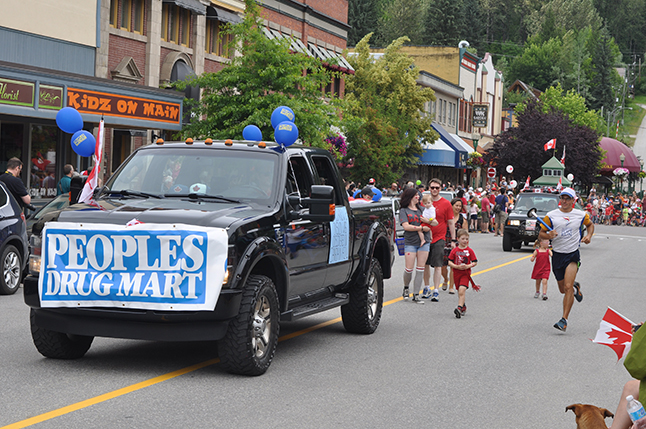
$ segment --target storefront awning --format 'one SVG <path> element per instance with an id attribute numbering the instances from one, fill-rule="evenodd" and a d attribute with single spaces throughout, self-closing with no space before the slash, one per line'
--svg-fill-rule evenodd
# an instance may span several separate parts
<path id="1" fill-rule="evenodd" d="M 427 144 L 423 145 L 424 150 L 423 154 L 419 156 L 418 164 L 423 165 L 451 167 L 455 167 L 455 151 L 440 139 L 439 139 L 433 144 Z"/>
<path id="2" fill-rule="evenodd" d="M 463 148 L 462 144 L 455 139 L 440 125 L 434 122 L 431 125 L 434 130 L 440 135 L 440 139 L 450 147 L 454 150 L 455 157 L 455 161 L 453 166 L 457 168 L 466 168 L 466 163 L 468 156 L 469 151 Z"/>
<path id="3" fill-rule="evenodd" d="M 180 7 L 194 12 L 200 15 L 206 15 L 206 6 L 202 4 L 199 0 L 162 0 L 162 3 L 169 3 L 174 4 Z"/>
<path id="4" fill-rule="evenodd" d="M 466 141 L 456 134 L 450 133 L 449 134 L 459 145 L 460 143 L 461 149 L 465 150 L 469 153 L 473 152 L 474 150 Z"/>
<path id="5" fill-rule="evenodd" d="M 230 23 L 235 25 L 242 22 L 242 18 L 236 14 L 230 11 L 214 6 L 208 6 L 206 10 L 206 19 L 217 19 L 218 21 Z"/>

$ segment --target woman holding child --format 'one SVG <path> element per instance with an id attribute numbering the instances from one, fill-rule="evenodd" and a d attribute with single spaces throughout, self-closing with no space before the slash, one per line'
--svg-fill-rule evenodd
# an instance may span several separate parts
<path id="1" fill-rule="evenodd" d="M 423 224 L 437 225 L 437 221 L 425 218 L 420 205 L 420 195 L 415 189 L 409 188 L 404 190 L 401 197 L 400 222 L 404 230 L 405 258 L 405 269 L 403 277 L 404 282 L 403 297 L 406 301 L 409 297 L 409 286 L 411 282 L 414 268 L 416 273 L 413 285 L 413 302 L 422 304 L 425 302 L 420 300 L 418 295 L 422 284 L 425 263 L 427 259 L 431 241 L 430 227 Z M 423 240 L 420 236 L 421 231 L 423 234 Z"/>

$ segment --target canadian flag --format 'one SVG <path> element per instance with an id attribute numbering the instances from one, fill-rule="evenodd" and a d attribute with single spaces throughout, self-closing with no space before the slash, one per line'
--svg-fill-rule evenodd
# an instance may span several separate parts
<path id="1" fill-rule="evenodd" d="M 524 191 L 525 190 L 529 188 L 530 186 L 530 176 L 528 176 L 526 180 L 525 184 L 522 190 Z"/>
<path id="2" fill-rule="evenodd" d="M 619 360 L 627 355 L 630 349 L 632 338 L 633 337 L 632 330 L 634 323 L 608 306 L 608 308 L 600 323 L 600 327 L 595 337 L 592 342 L 609 346 L 617 355 Z"/>
<path id="3" fill-rule="evenodd" d="M 546 151 L 550 149 L 555 149 L 556 147 L 556 139 L 550 139 L 544 146 L 544 150 Z"/>
<path id="4" fill-rule="evenodd" d="M 104 139 L 104 122 L 102 119 L 99 124 L 98 137 L 96 140 L 94 157 L 95 159 L 95 163 L 89 175 L 79 198 L 79 202 L 90 203 L 94 201 L 93 196 L 94 189 L 98 186 L 98 177 L 100 173 L 100 167 L 102 160 L 102 154 Z"/>
<path id="5" fill-rule="evenodd" d="M 562 157 L 560 161 L 562 165 L 564 165 L 565 159 L 565 152 L 566 154 L 565 149 L 566 149 L 564 145 L 564 147 Z"/>
<path id="6" fill-rule="evenodd" d="M 563 189 L 562 182 L 562 177 L 559 177 L 559 180 L 557 185 L 556 188 L 557 191 L 561 191 Z"/>

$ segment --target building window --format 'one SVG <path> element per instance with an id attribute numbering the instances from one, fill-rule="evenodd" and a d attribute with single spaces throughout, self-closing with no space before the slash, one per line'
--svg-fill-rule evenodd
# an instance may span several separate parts
<path id="1" fill-rule="evenodd" d="M 232 34 L 224 34 L 222 30 L 225 24 L 215 19 L 207 19 L 206 32 L 206 39 L 205 48 L 206 52 L 227 58 L 233 58 Z"/>
<path id="2" fill-rule="evenodd" d="M 166 3 L 162 8 L 162 40 L 188 46 L 190 45 L 191 21 L 191 12 L 175 5 Z"/>
<path id="3" fill-rule="evenodd" d="M 110 7 L 110 25 L 115 28 L 119 28 L 128 31 L 144 34 L 144 0 L 112 0 Z"/>
<path id="4" fill-rule="evenodd" d="M 447 101 L 445 100 L 443 100 L 442 115 L 442 123 L 446 124 L 447 116 Z"/>

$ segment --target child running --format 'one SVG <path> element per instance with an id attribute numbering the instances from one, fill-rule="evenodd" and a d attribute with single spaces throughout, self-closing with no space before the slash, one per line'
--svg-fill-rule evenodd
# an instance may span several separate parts
<path id="1" fill-rule="evenodd" d="M 432 203 L 432 198 L 430 194 L 423 194 L 421 204 L 424 208 L 425 206 L 422 216 L 427 219 L 432 223 L 436 216 L 436 211 Z M 418 233 L 421 241 L 420 247 L 424 245 L 426 242 L 424 238 L 424 232 L 420 230 Z M 430 228 L 432 224 L 421 223 L 422 228 L 425 226 Z"/>
<path id="2" fill-rule="evenodd" d="M 540 287 L 542 282 L 542 300 L 547 300 L 547 286 L 551 268 L 550 261 L 550 257 L 552 257 L 552 252 L 549 248 L 549 240 L 539 239 L 534 243 L 535 250 L 531 258 L 531 262 L 535 262 L 531 277 L 531 278 L 536 280 L 536 290 L 534 298 L 539 298 L 540 294 Z"/>
<path id="3" fill-rule="evenodd" d="M 466 312 L 465 293 L 468 288 L 471 281 L 471 269 L 477 265 L 477 259 L 474 251 L 469 246 L 469 232 L 461 228 L 457 233 L 458 246 L 451 250 L 448 260 L 448 264 L 452 269 L 455 285 L 458 289 L 459 305 L 454 311 L 456 318 L 461 318 Z M 474 286 L 474 290 L 478 291 L 479 287 Z"/>

